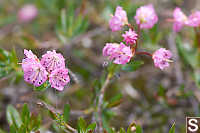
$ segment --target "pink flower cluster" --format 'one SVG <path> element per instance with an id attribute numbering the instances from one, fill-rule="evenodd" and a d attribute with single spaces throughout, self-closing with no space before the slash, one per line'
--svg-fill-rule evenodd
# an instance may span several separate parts
<path id="1" fill-rule="evenodd" d="M 173 29 L 175 32 L 179 32 L 182 28 L 184 25 L 192 27 L 199 27 L 200 25 L 200 11 L 193 12 L 188 18 L 183 12 L 182 12 L 180 8 L 177 7 L 177 9 L 176 7 L 173 13 L 173 20 L 174 24 L 173 25 Z"/>
<path id="2" fill-rule="evenodd" d="M 113 31 L 117 31 L 121 30 L 123 26 L 127 25 L 130 29 L 123 34 L 122 33 L 123 40 L 125 43 L 125 45 L 122 41 L 120 44 L 116 43 L 106 43 L 106 44 L 103 49 L 103 56 L 107 56 L 109 60 L 113 61 L 113 63 L 118 64 L 125 64 L 129 62 L 134 55 L 141 54 L 145 54 L 151 56 L 154 62 L 154 65 L 162 70 L 167 67 L 169 66 L 170 58 L 172 57 L 172 53 L 168 50 L 161 48 L 158 50 L 152 55 L 150 53 L 144 52 L 136 52 L 138 35 L 134 30 L 134 27 L 129 24 L 128 21 L 126 11 L 124 11 L 122 7 L 118 6 L 116 9 L 115 14 L 110 20 L 109 23 L 110 29 Z M 149 29 L 153 27 L 158 21 L 158 17 L 156 13 L 152 4 L 148 4 L 150 5 L 141 6 L 141 7 L 137 9 L 135 19 L 138 26 L 138 33 L 140 29 Z M 177 9 L 174 15 L 176 19 L 175 24 L 176 29 L 182 26 L 182 22 L 186 20 L 186 16 L 181 12 L 180 13 L 180 9 Z M 192 20 L 194 21 L 192 22 L 196 24 L 196 20 Z M 196 13 L 195 15 L 192 16 L 196 16 Z"/>
<path id="3" fill-rule="evenodd" d="M 169 62 L 171 62 L 170 58 L 172 57 L 172 53 L 168 50 L 165 49 L 165 48 L 161 48 L 159 49 L 153 53 L 152 58 L 154 62 L 155 67 L 157 67 L 161 69 L 162 70 L 167 67 L 169 67 Z"/>
<path id="4" fill-rule="evenodd" d="M 47 51 L 47 53 L 43 55 L 41 61 L 39 60 L 35 54 L 34 55 L 30 49 L 29 51 L 25 49 L 24 52 L 25 57 L 22 61 L 22 68 L 24 72 L 24 80 L 29 83 L 32 84 L 37 87 L 42 85 L 44 83 L 49 79 L 49 83 L 51 84 L 51 87 L 61 91 L 65 88 L 64 87 L 70 80 L 68 73 L 68 69 L 66 68 L 65 67 L 65 60 L 63 56 L 55 51 L 56 50 L 51 51 Z"/>
<path id="5" fill-rule="evenodd" d="M 113 32 L 116 31 L 122 30 L 120 29 L 126 24 L 128 24 L 128 21 L 126 11 L 124 11 L 122 7 L 118 6 L 116 9 L 114 16 L 113 15 L 109 22 L 110 27 Z"/>
<path id="6" fill-rule="evenodd" d="M 133 56 L 130 46 L 127 46 L 122 43 L 119 44 L 115 43 L 107 43 L 105 47 L 103 49 L 103 56 L 108 56 L 109 58 L 109 60 L 113 60 L 113 63 L 118 64 L 125 64 L 130 61 L 131 57 Z"/>
<path id="7" fill-rule="evenodd" d="M 142 29 L 149 29 L 151 28 L 157 23 L 158 19 L 158 18 L 152 4 L 150 4 L 141 7 L 137 9 L 135 18 L 136 22 L 140 27 Z M 116 9 L 114 16 L 113 15 L 109 22 L 110 29 L 114 32 L 114 31 L 118 31 L 122 29 L 123 26 L 128 25 L 128 20 L 126 11 L 124 11 L 122 7 L 118 6 Z"/>
<path id="8" fill-rule="evenodd" d="M 150 4 L 148 5 L 143 6 L 138 9 L 137 9 L 135 18 L 136 22 L 140 27 L 142 29 L 149 29 L 153 27 L 155 23 L 156 24 L 158 20 L 158 18 L 154 9 L 153 5 L 151 4 Z"/>

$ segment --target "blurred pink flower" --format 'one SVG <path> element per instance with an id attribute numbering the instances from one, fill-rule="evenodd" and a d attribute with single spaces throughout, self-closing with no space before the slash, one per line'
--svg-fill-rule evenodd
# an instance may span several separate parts
<path id="1" fill-rule="evenodd" d="M 30 4 L 26 4 L 28 5 L 24 5 L 18 12 L 18 20 L 21 22 L 28 22 L 32 20 L 38 15 L 38 11 L 36 7 L 34 6 L 36 5 Z"/>
<path id="2" fill-rule="evenodd" d="M 142 29 L 149 29 L 153 27 L 155 23 L 156 24 L 158 20 L 158 17 L 156 13 L 152 4 L 148 4 L 150 5 L 141 6 L 141 7 L 137 9 L 135 18 L 137 24 L 141 26 L 139 27 Z"/>
<path id="3" fill-rule="evenodd" d="M 67 85 L 67 84 L 70 80 L 68 73 L 68 69 L 64 68 L 59 68 L 61 69 L 57 69 L 52 72 L 49 77 L 49 81 L 51 85 L 51 87 L 57 89 L 58 91 L 62 91 L 63 90 L 65 85 Z"/>
<path id="4" fill-rule="evenodd" d="M 24 72 L 24 80 L 29 83 L 32 84 L 37 87 L 43 84 L 47 79 L 48 73 L 45 69 L 40 63 L 39 59 L 32 53 L 32 51 L 28 50 L 30 51 L 24 50 L 24 52 L 27 58 L 23 59 L 22 62 L 22 68 Z"/>
<path id="5" fill-rule="evenodd" d="M 193 13 L 188 17 L 188 24 L 186 25 L 194 27 L 199 27 L 200 25 L 200 11 L 197 11 Z"/>
<path id="6" fill-rule="evenodd" d="M 53 70 L 61 68 L 65 68 L 65 60 L 63 56 L 59 53 L 55 53 L 57 52 L 54 50 L 52 51 L 47 51 L 47 53 L 42 56 L 41 63 L 43 66 L 44 67 L 45 67 L 48 72 L 52 72 Z"/>
<path id="7" fill-rule="evenodd" d="M 118 64 L 124 64 L 128 63 L 133 55 L 130 47 L 125 45 L 122 43 L 119 44 L 115 43 L 107 43 L 105 47 L 103 49 L 103 56 L 108 56 L 109 58 L 109 60 L 113 60 L 113 63 Z"/>
<path id="8" fill-rule="evenodd" d="M 182 28 L 184 25 L 188 23 L 188 19 L 186 15 L 182 12 L 180 8 L 177 7 L 177 9 L 176 7 L 173 13 L 173 17 L 174 21 L 173 19 L 174 23 L 173 25 L 173 29 L 175 32 L 179 32 Z"/>
<path id="9" fill-rule="evenodd" d="M 122 9 L 124 8 L 121 7 L 119 5 L 116 9 L 114 16 L 113 15 L 109 22 L 110 29 L 114 32 L 114 31 L 118 31 L 121 30 L 122 27 L 126 24 L 128 24 L 128 21 L 126 11 Z"/>
<path id="10" fill-rule="evenodd" d="M 122 41 L 125 41 L 127 45 L 128 44 L 135 44 L 137 40 L 138 35 L 137 35 L 135 31 L 131 29 L 128 30 L 130 31 L 125 31 L 125 34 L 122 34 L 122 37 L 125 39 Z"/>
<path id="11" fill-rule="evenodd" d="M 161 48 L 159 49 L 153 53 L 152 58 L 154 62 L 155 67 L 157 67 L 161 69 L 162 70 L 167 67 L 169 67 L 169 62 L 171 62 L 170 57 L 171 59 L 172 55 L 171 51 L 165 49 L 165 48 Z"/>

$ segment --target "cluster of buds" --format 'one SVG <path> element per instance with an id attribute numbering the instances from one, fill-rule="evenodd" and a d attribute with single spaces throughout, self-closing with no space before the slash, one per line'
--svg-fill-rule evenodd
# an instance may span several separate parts
<path id="1" fill-rule="evenodd" d="M 200 27 L 200 11 L 196 11 L 192 13 L 188 16 L 185 15 L 180 8 L 178 8 L 178 7 L 174 9 L 173 15 L 173 19 L 168 19 L 173 22 L 173 29 L 175 32 L 179 32 L 182 28 L 183 26 L 196 27 Z"/>
<path id="2" fill-rule="evenodd" d="M 37 87 L 42 85 L 43 84 L 48 80 L 51 85 L 51 87 L 61 91 L 65 88 L 64 87 L 70 80 L 68 73 L 68 69 L 65 66 L 65 60 L 63 56 L 59 53 L 55 53 L 57 52 L 55 50 L 51 51 L 47 51 L 47 53 L 43 55 L 41 61 L 38 58 L 35 54 L 33 54 L 31 50 L 24 50 L 24 53 L 25 57 L 22 61 L 22 68 L 24 72 L 24 80 L 29 83 L 32 84 Z"/>
<path id="3" fill-rule="evenodd" d="M 113 63 L 118 64 L 125 64 L 129 62 L 130 62 L 131 58 L 138 54 L 143 54 L 151 56 L 154 62 L 155 67 L 157 67 L 163 70 L 165 68 L 169 66 L 169 62 L 171 62 L 170 58 L 172 57 L 172 53 L 168 50 L 161 48 L 153 53 L 154 54 L 151 54 L 147 52 L 136 52 L 138 43 L 139 33 L 141 29 L 149 29 L 153 27 L 158 21 L 158 17 L 154 9 L 153 5 L 149 4 L 141 7 L 137 9 L 136 14 L 137 15 L 133 18 L 135 19 L 138 26 L 137 33 L 135 30 L 134 32 L 134 27 L 130 24 L 128 22 L 127 14 L 125 10 L 123 10 L 123 8 L 119 6 L 117 7 L 115 13 L 110 20 L 109 23 L 110 28 L 113 32 L 122 30 L 123 27 L 127 25 L 130 29 L 123 34 L 122 33 L 123 41 L 124 42 L 116 43 L 106 43 L 106 44 L 103 49 L 103 56 L 107 56 L 109 60 L 113 61 Z"/>

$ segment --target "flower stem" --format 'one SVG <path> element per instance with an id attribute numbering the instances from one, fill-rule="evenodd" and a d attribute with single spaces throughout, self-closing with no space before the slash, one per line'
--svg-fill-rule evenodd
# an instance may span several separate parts
<path id="1" fill-rule="evenodd" d="M 140 24 L 138 24 L 137 32 L 138 36 L 138 40 L 137 38 L 136 43 L 135 50 L 136 50 L 138 46 L 138 43 L 140 35 Z"/>
<path id="2" fill-rule="evenodd" d="M 127 24 L 128 27 L 132 30 L 134 30 L 134 26 L 130 24 Z"/>
<path id="3" fill-rule="evenodd" d="M 200 51 L 200 27 L 196 28 L 194 28 L 196 35 L 197 45 L 199 53 Z"/>
<path id="4" fill-rule="evenodd" d="M 97 119 L 98 124 L 99 128 L 98 126 L 99 133 L 103 133 L 103 126 L 102 117 L 101 119 L 102 115 L 102 108 L 103 100 L 105 92 L 106 89 L 110 82 L 111 77 L 112 79 L 112 75 L 110 72 L 107 76 L 105 81 L 100 91 L 99 98 L 97 106 L 98 120 Z"/>
<path id="5" fill-rule="evenodd" d="M 147 52 L 136 52 L 136 55 L 145 55 L 152 56 L 152 54 Z"/>

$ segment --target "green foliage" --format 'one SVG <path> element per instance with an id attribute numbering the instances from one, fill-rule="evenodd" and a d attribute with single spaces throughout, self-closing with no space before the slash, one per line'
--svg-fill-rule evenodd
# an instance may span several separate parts
<path id="1" fill-rule="evenodd" d="M 59 19 L 58 23 L 56 27 L 56 32 L 60 40 L 65 44 L 74 37 L 81 34 L 81 33 L 85 32 L 88 26 L 88 21 L 87 16 L 83 13 L 85 12 L 81 11 L 77 14 L 75 12 L 78 7 L 78 5 L 76 1 L 67 1 L 66 6 L 67 4 L 67 7 L 62 9 L 60 13 Z M 85 4 L 83 0 L 82 4 Z M 78 8 L 82 8 L 81 6 Z M 80 1 L 79 2 L 80 4 Z"/>
<path id="2" fill-rule="evenodd" d="M 175 133 L 175 124 L 174 122 L 171 128 L 170 127 L 169 133 Z"/>
<path id="3" fill-rule="evenodd" d="M 122 101 L 122 99 L 123 95 L 121 93 L 116 95 L 110 99 L 107 105 L 107 108 L 110 108 L 118 106 Z"/>
<path id="4" fill-rule="evenodd" d="M 22 110 L 22 112 L 20 115 L 19 113 L 12 105 L 8 105 L 6 113 L 8 124 L 9 122 L 10 128 L 10 133 L 30 133 L 32 131 L 37 131 L 39 129 L 40 125 L 40 121 L 41 121 L 40 117 L 35 115 L 36 114 L 31 114 L 27 105 L 28 104 L 24 104 L 24 106 Z"/>
<path id="5" fill-rule="evenodd" d="M 80 117 L 78 121 L 78 133 L 91 133 L 95 130 L 96 126 L 96 123 L 93 123 L 87 126 L 87 124 L 85 120 L 84 119 Z"/>
<path id="6" fill-rule="evenodd" d="M 136 128 L 136 133 L 143 133 L 142 128 L 141 126 L 137 125 Z"/>
<path id="7" fill-rule="evenodd" d="M 189 49 L 187 49 L 184 47 L 182 42 L 180 36 L 177 36 L 177 37 L 176 41 L 177 45 L 180 55 L 184 58 L 182 58 L 184 62 L 192 68 L 192 69 L 194 80 L 198 88 L 200 88 L 200 79 L 199 72 L 200 74 L 199 65 L 200 67 L 199 58 L 199 54 L 200 54 L 197 48 L 195 47 L 193 47 Z"/>
<path id="8" fill-rule="evenodd" d="M 4 77 L 8 77 L 11 74 L 13 74 L 20 77 L 22 76 L 22 72 L 21 72 L 18 64 L 17 64 L 18 62 L 16 54 L 14 49 L 10 52 L 7 51 L 0 48 L 0 79 Z M 14 77 L 16 76 L 12 76 L 12 78 Z M 16 73 L 13 73 L 14 72 Z"/>
<path id="9" fill-rule="evenodd" d="M 16 128 L 20 128 L 22 124 L 22 121 L 18 112 L 12 105 L 8 105 L 6 113 L 7 118 L 9 125 L 12 125 Z"/>
<path id="10" fill-rule="evenodd" d="M 198 62 L 199 64 L 198 60 L 198 56 L 197 49 L 195 48 L 186 49 L 183 44 L 180 37 L 178 36 L 177 35 L 176 41 L 178 49 L 180 54 L 183 58 L 183 59 L 185 62 L 185 63 L 189 65 L 194 69 L 198 67 Z"/>
<path id="11" fill-rule="evenodd" d="M 126 132 L 124 128 L 120 128 L 120 133 L 126 133 Z"/>
<path id="12" fill-rule="evenodd" d="M 50 84 L 47 80 L 45 83 L 38 87 L 34 87 L 34 90 L 37 91 L 44 91 L 50 87 Z"/>
<path id="13" fill-rule="evenodd" d="M 64 109 L 64 121 L 67 123 L 69 119 L 70 112 L 70 108 L 69 104 L 65 104 Z"/>
<path id="14" fill-rule="evenodd" d="M 164 34 L 165 34 L 164 31 L 160 31 L 159 29 L 159 25 L 157 24 L 155 24 L 153 28 L 146 31 L 145 30 L 141 31 L 141 35 L 140 35 L 141 37 L 139 42 L 140 46 L 141 44 L 143 48 L 146 48 L 150 50 L 154 50 L 153 51 L 159 48 L 159 46 L 158 45 L 163 38 Z"/>
<path id="15" fill-rule="evenodd" d="M 145 64 L 144 63 L 143 61 L 132 61 L 127 64 L 122 66 L 122 70 L 125 71 L 129 72 L 134 71 L 136 71 L 139 67 L 140 69 L 141 65 Z"/>
<path id="16" fill-rule="evenodd" d="M 200 71 L 196 71 L 195 70 L 194 75 L 195 82 L 198 88 L 200 88 Z"/>

